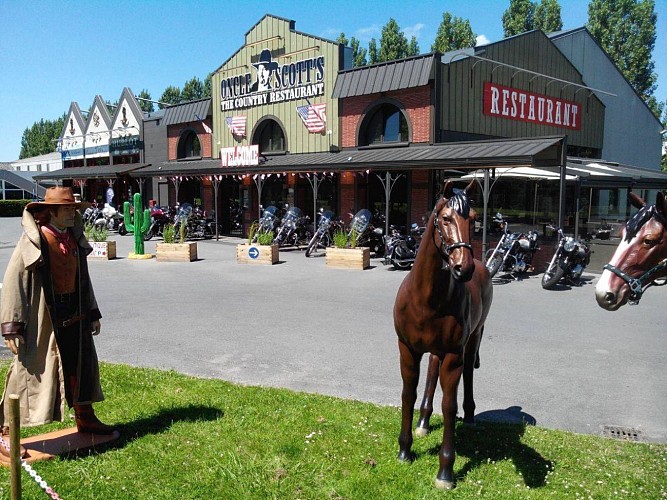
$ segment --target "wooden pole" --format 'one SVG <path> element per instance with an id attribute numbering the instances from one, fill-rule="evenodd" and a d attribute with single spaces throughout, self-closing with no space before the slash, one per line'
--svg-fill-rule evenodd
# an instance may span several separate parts
<path id="1" fill-rule="evenodd" d="M 20 411 L 19 396 L 11 393 L 8 397 L 9 401 L 10 419 L 9 423 L 10 431 L 10 458 L 11 480 L 11 500 L 21 500 L 21 483 L 20 430 Z"/>

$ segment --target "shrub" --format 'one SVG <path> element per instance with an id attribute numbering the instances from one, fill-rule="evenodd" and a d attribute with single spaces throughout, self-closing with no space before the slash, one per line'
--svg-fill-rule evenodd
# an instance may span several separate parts
<path id="1" fill-rule="evenodd" d="M 248 234 L 248 243 L 252 243 L 255 235 L 257 232 L 259 228 L 259 223 L 258 221 L 254 221 L 250 226 Z"/>
<path id="2" fill-rule="evenodd" d="M 257 234 L 257 244 L 260 245 L 270 245 L 273 243 L 274 235 L 272 231 L 264 232 L 259 231 Z"/>
<path id="3" fill-rule="evenodd" d="M 176 235 L 175 234 L 175 228 L 174 224 L 169 223 L 171 224 L 166 224 L 163 229 L 163 239 L 165 243 L 174 243 Z"/>
<path id="4" fill-rule="evenodd" d="M 346 248 L 348 244 L 348 239 L 347 234 L 346 232 L 342 230 L 337 230 L 333 235 L 333 243 L 334 247 L 339 248 Z"/>
<path id="5" fill-rule="evenodd" d="M 103 242 L 107 241 L 108 235 L 108 229 L 104 226 L 97 228 L 91 223 L 87 223 L 84 227 L 84 232 L 85 236 L 88 241 L 99 242 Z"/>
<path id="6" fill-rule="evenodd" d="M 354 228 L 350 231 L 349 240 L 349 244 L 350 248 L 356 248 L 357 246 L 359 236 L 359 232 L 355 229 Z"/>
<path id="7" fill-rule="evenodd" d="M 33 200 L 27 199 L 20 199 L 18 200 L 0 200 L 0 217 L 20 217 L 26 205 Z"/>

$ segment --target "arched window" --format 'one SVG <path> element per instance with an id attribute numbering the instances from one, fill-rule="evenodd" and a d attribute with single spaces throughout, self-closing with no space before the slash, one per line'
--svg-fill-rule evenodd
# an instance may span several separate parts
<path id="1" fill-rule="evenodd" d="M 197 134 L 192 130 L 186 130 L 181 136 L 178 143 L 177 154 L 177 159 L 197 157 L 201 157 L 201 145 Z"/>
<path id="2" fill-rule="evenodd" d="M 366 145 L 397 142 L 407 142 L 409 138 L 409 133 L 407 120 L 399 108 L 392 104 L 386 103 L 375 108 L 365 121 L 360 134 L 360 145 Z"/>
<path id="3" fill-rule="evenodd" d="M 258 144 L 260 153 L 282 152 L 286 150 L 286 144 L 284 132 L 280 124 L 272 119 L 266 119 L 259 126 L 254 135 L 253 144 Z"/>

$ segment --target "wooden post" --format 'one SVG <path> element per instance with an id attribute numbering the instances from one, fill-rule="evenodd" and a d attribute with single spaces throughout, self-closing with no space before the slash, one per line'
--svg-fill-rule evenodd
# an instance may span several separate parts
<path id="1" fill-rule="evenodd" d="M 10 417 L 9 421 L 10 433 L 10 458 L 11 480 L 11 500 L 21 500 L 21 483 L 20 430 L 20 411 L 19 396 L 11 393 L 8 397 L 9 401 Z"/>

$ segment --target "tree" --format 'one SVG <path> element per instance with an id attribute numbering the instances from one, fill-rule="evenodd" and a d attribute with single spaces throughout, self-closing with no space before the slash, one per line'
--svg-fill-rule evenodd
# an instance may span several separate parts
<path id="1" fill-rule="evenodd" d="M 113 116 L 118 106 L 118 100 L 112 103 L 108 98 L 105 102 L 108 112 L 110 116 Z"/>
<path id="2" fill-rule="evenodd" d="M 533 21 L 533 29 L 539 29 L 546 33 L 549 33 L 561 30 L 563 25 L 561 15 L 561 9 L 558 0 L 541 0 L 540 3 L 535 5 Z"/>
<path id="3" fill-rule="evenodd" d="M 509 37 L 532 30 L 534 25 L 533 20 L 535 4 L 528 0 L 510 0 L 510 4 L 507 10 L 503 13 L 502 20 L 503 28 L 505 37 Z"/>
<path id="4" fill-rule="evenodd" d="M 208 97 L 209 99 L 212 95 L 212 73 L 209 73 L 205 79 L 204 84 L 203 98 L 204 97 Z"/>
<path id="5" fill-rule="evenodd" d="M 389 61 L 406 57 L 408 49 L 408 42 L 404 34 L 397 23 L 393 18 L 390 18 L 387 24 L 382 29 L 380 41 L 380 47 L 378 57 L 379 62 Z"/>
<path id="6" fill-rule="evenodd" d="M 657 76 L 654 71 L 654 63 L 652 56 L 656 38 L 656 16 L 654 6 L 654 0 L 591 0 L 588 6 L 588 14 L 589 18 L 586 27 L 616 65 L 635 90 L 649 105 L 654 104 L 653 113 L 660 111 L 655 108 L 656 100 L 650 100 L 656 87 Z"/>
<path id="7" fill-rule="evenodd" d="M 348 46 L 348 40 L 346 37 L 344 32 L 341 32 L 337 39 L 335 40 L 339 43 L 345 46 Z"/>
<path id="8" fill-rule="evenodd" d="M 152 101 L 151 103 L 152 98 L 147 89 L 143 89 L 138 96 L 139 97 L 138 102 L 141 109 L 145 112 L 150 113 L 154 111 L 154 105 Z"/>
<path id="9" fill-rule="evenodd" d="M 431 47 L 431 51 L 443 53 L 454 50 L 476 46 L 476 35 L 472 30 L 469 20 L 457 17 L 453 17 L 449 12 L 445 12 L 437 32 L 435 40 Z"/>
<path id="10" fill-rule="evenodd" d="M 413 35 L 408 45 L 406 55 L 409 56 L 415 56 L 420 54 L 420 51 L 418 43 L 416 37 Z"/>
<path id="11" fill-rule="evenodd" d="M 190 101 L 203 98 L 204 92 L 204 86 L 202 82 L 197 77 L 193 77 L 192 79 L 186 82 L 181 92 L 180 99 L 182 101 Z"/>
<path id="12" fill-rule="evenodd" d="M 178 104 L 181 99 L 181 92 L 179 88 L 172 86 L 168 86 L 164 91 L 159 100 L 161 104 L 158 104 L 159 109 L 162 109 L 171 104 Z"/>
<path id="13" fill-rule="evenodd" d="M 350 41 L 350 45 L 353 51 L 353 67 L 357 67 L 364 66 L 367 64 L 366 58 L 367 50 L 360 46 L 360 41 L 354 37 L 351 37 Z"/>
<path id="14" fill-rule="evenodd" d="M 379 62 L 379 56 L 376 39 L 372 37 L 369 43 L 368 54 L 368 60 L 369 64 L 374 64 L 378 62 Z"/>
<path id="15" fill-rule="evenodd" d="M 57 141 L 61 134 L 63 129 L 66 116 L 64 115 L 55 120 L 47 120 L 41 119 L 39 122 L 35 122 L 31 127 L 25 129 L 21 141 L 21 147 L 19 159 L 28 158 L 56 151 L 58 142 Z"/>

